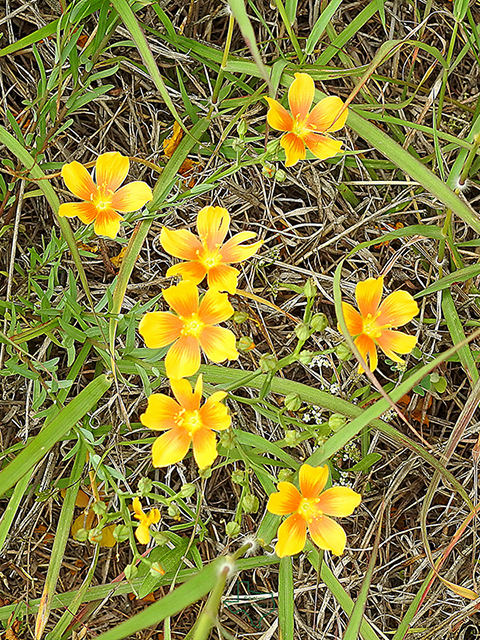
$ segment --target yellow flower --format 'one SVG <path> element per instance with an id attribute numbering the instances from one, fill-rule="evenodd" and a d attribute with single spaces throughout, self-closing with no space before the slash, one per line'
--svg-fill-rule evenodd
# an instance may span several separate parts
<path id="1" fill-rule="evenodd" d="M 276 100 L 266 97 L 270 108 L 267 115 L 267 120 L 270 126 L 277 130 L 287 132 L 281 139 L 281 144 L 286 154 L 286 166 L 292 166 L 306 157 L 306 145 L 313 155 L 322 160 L 334 156 L 341 150 L 342 142 L 333 140 L 321 134 L 336 131 L 343 127 L 347 118 L 347 107 L 341 112 L 344 103 L 339 97 L 329 96 L 320 101 L 309 114 L 315 92 L 314 80 L 307 73 L 295 73 L 295 79 L 290 86 L 288 96 L 291 114 Z"/>
<path id="2" fill-rule="evenodd" d="M 374 371 L 378 365 L 377 346 L 392 360 L 401 363 L 405 362 L 397 354 L 409 354 L 415 346 L 417 341 L 416 337 L 392 329 L 403 325 L 411 321 L 419 312 L 418 305 L 407 291 L 396 291 L 387 296 L 384 301 L 380 304 L 383 288 L 383 276 L 376 279 L 370 278 L 357 284 L 355 292 L 356 299 L 360 313 L 351 305 L 347 303 L 342 303 L 343 313 L 348 330 L 366 363 L 368 355 L 370 371 Z M 363 368 L 359 365 L 359 373 L 364 372 Z"/>
<path id="3" fill-rule="evenodd" d="M 120 228 L 120 221 L 124 219 L 117 212 L 125 213 L 139 210 L 145 203 L 153 198 L 151 189 L 146 183 L 138 181 L 130 183 L 120 188 L 129 171 L 129 159 L 116 152 L 101 154 L 97 159 L 95 169 L 97 183 L 94 182 L 91 175 L 83 165 L 75 161 L 64 165 L 61 173 L 67 187 L 81 202 L 67 203 L 61 204 L 58 212 L 59 216 L 73 217 L 77 216 L 86 224 L 94 223 L 95 234 L 115 238 Z"/>
<path id="4" fill-rule="evenodd" d="M 134 517 L 140 521 L 139 525 L 135 531 L 135 535 L 140 544 L 148 544 L 150 540 L 150 534 L 149 527 L 153 524 L 160 522 L 160 514 L 159 510 L 155 508 L 150 510 L 147 515 L 143 510 L 139 498 L 135 497 L 133 500 Z"/>
<path id="5" fill-rule="evenodd" d="M 216 439 L 213 430 L 221 431 L 230 428 L 231 420 L 227 408 L 221 402 L 227 395 L 224 391 L 214 392 L 200 408 L 203 384 L 201 375 L 199 375 L 194 390 L 186 379 L 171 380 L 171 387 L 176 400 L 162 394 L 154 394 L 150 395 L 146 412 L 140 416 L 141 423 L 154 430 L 165 430 L 166 432 L 155 440 L 152 449 L 153 466 L 160 467 L 171 465 L 183 459 L 187 453 L 191 442 L 193 446 L 193 455 L 200 469 L 211 466 L 217 456 Z"/>
<path id="6" fill-rule="evenodd" d="M 228 319 L 234 313 L 226 293 L 220 293 L 214 289 L 209 289 L 200 302 L 197 287 L 190 281 L 184 281 L 163 291 L 164 298 L 177 315 L 167 312 L 150 312 L 143 317 L 139 325 L 139 330 L 148 348 L 160 348 L 172 344 L 165 358 L 166 373 L 171 380 L 190 376 L 196 373 L 200 365 L 200 348 L 214 363 L 237 359 L 239 355 L 235 345 L 236 341 L 235 336 L 231 331 L 221 327 L 213 326 Z"/>
<path id="7" fill-rule="evenodd" d="M 237 234 L 223 244 L 225 238 L 229 228 L 230 218 L 228 211 L 220 207 L 207 206 L 200 211 L 197 218 L 197 229 L 200 239 L 187 230 L 182 230 L 171 231 L 164 227 L 161 233 L 161 243 L 164 249 L 173 256 L 188 261 L 170 267 L 166 273 L 167 277 L 177 275 L 197 285 L 207 276 L 208 287 L 234 294 L 236 290 L 239 271 L 228 264 L 243 261 L 254 255 L 263 242 L 260 241 L 243 247 L 241 243 L 257 236 L 254 232 L 245 231 Z"/>
<path id="8" fill-rule="evenodd" d="M 277 515 L 286 515 L 291 514 L 280 526 L 278 532 L 278 541 L 275 548 L 276 554 L 280 557 L 293 555 L 302 551 L 305 545 L 307 527 L 313 541 L 319 548 L 330 551 L 336 555 L 342 555 L 346 542 L 346 534 L 342 527 L 328 516 L 342 517 L 350 515 L 361 502 L 361 496 L 348 487 L 334 487 L 322 492 L 327 482 L 329 474 L 328 466 L 314 467 L 304 463 L 299 470 L 299 478 L 300 492 L 291 482 L 280 482 L 278 486 L 279 492 L 271 494 L 267 506 L 267 511 Z"/>

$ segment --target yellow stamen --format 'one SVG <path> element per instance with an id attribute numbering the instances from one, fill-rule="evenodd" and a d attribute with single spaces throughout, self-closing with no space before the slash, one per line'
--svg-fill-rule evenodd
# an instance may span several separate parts
<path id="1" fill-rule="evenodd" d="M 190 317 L 181 317 L 181 320 L 185 323 L 180 333 L 184 336 L 191 336 L 197 338 L 201 332 L 205 325 L 199 317 L 197 313 L 192 313 Z"/>

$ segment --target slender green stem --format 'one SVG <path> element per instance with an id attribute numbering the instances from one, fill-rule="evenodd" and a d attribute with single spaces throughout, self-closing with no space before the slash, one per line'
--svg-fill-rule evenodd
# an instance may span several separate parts
<path id="1" fill-rule="evenodd" d="M 211 101 L 211 104 L 208 116 L 209 118 L 211 116 L 214 106 L 217 102 L 220 91 L 222 85 L 226 67 L 228 61 L 228 57 L 232 40 L 234 23 L 235 19 L 232 13 L 231 15 L 230 13 L 226 41 L 221 64 L 216 81 Z"/>
<path id="2" fill-rule="evenodd" d="M 447 67 L 444 71 L 439 97 L 438 108 L 438 113 L 437 128 L 439 128 L 441 122 L 444 99 L 445 99 L 446 87 L 448 79 L 450 65 L 452 60 L 454 47 L 456 42 L 456 38 L 458 29 L 458 22 L 455 23 L 451 39 L 450 40 L 449 49 L 447 55 Z"/>

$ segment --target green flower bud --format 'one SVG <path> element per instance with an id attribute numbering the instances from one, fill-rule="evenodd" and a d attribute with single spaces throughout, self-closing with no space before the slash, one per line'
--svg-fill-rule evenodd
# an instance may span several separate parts
<path id="1" fill-rule="evenodd" d="M 126 525 L 117 525 L 114 530 L 113 532 L 113 536 L 117 542 L 122 542 L 126 540 L 128 540 L 129 536 L 130 529 L 131 528 Z"/>
<path id="2" fill-rule="evenodd" d="M 277 181 L 278 182 L 284 182 L 286 179 L 286 172 L 282 169 L 278 169 L 275 173 L 275 178 Z"/>
<path id="3" fill-rule="evenodd" d="M 328 319 L 325 314 L 321 313 L 314 315 L 311 319 L 310 326 L 313 330 L 317 332 L 321 332 L 325 330 L 329 325 Z"/>
<path id="4" fill-rule="evenodd" d="M 135 577 L 138 572 L 138 568 L 133 564 L 130 564 L 125 566 L 124 571 L 125 577 L 128 581 Z"/>
<path id="5" fill-rule="evenodd" d="M 299 395 L 297 394 L 288 394 L 285 398 L 284 403 L 285 407 L 290 411 L 298 411 L 302 403 L 302 401 Z"/>
<path id="6" fill-rule="evenodd" d="M 239 137 L 243 138 L 246 134 L 248 130 L 248 125 L 246 121 L 242 118 L 237 125 L 236 129 L 239 136 Z"/>
<path id="7" fill-rule="evenodd" d="M 266 151 L 269 156 L 276 156 L 279 150 L 280 146 L 280 140 L 278 139 L 273 139 L 268 142 L 266 147 Z"/>
<path id="8" fill-rule="evenodd" d="M 247 336 L 242 336 L 237 342 L 236 346 L 239 351 L 247 351 L 253 349 L 255 346 L 255 344 L 251 337 Z"/>
<path id="9" fill-rule="evenodd" d="M 233 138 L 232 141 L 232 148 L 236 153 L 240 153 L 245 147 L 245 142 L 240 138 Z"/>
<path id="10" fill-rule="evenodd" d="M 203 469 L 199 469 L 199 477 L 205 479 L 207 479 L 211 477 L 212 473 L 212 469 L 211 467 L 207 467 Z"/>
<path id="11" fill-rule="evenodd" d="M 196 489 L 195 485 L 190 483 L 189 483 L 182 485 L 180 492 L 180 497 L 185 498 L 191 497 L 195 493 Z"/>
<path id="12" fill-rule="evenodd" d="M 308 350 L 302 350 L 298 356 L 298 360 L 301 364 L 306 365 L 310 364 L 311 361 L 313 357 L 313 353 Z"/>
<path id="13" fill-rule="evenodd" d="M 235 323 L 240 324 L 241 324 L 248 320 L 249 316 L 250 315 L 246 312 L 239 311 L 235 311 L 232 317 L 232 319 Z"/>
<path id="14" fill-rule="evenodd" d="M 92 506 L 92 510 L 93 510 L 95 514 L 101 517 L 107 513 L 107 506 L 104 501 L 100 501 L 98 502 L 94 502 Z"/>
<path id="15" fill-rule="evenodd" d="M 259 366 L 262 372 L 265 373 L 271 372 L 275 370 L 277 365 L 277 361 L 276 357 L 272 354 L 265 354 L 260 358 L 259 362 Z"/>
<path id="16" fill-rule="evenodd" d="M 75 533 L 74 538 L 76 540 L 80 542 L 84 542 L 88 539 L 89 535 L 89 531 L 83 528 L 81 528 Z"/>
<path id="17" fill-rule="evenodd" d="M 300 341 L 305 341 L 310 337 L 311 333 L 309 328 L 305 323 L 301 323 L 295 326 L 295 333 L 297 337 Z"/>
<path id="18" fill-rule="evenodd" d="M 178 506 L 176 503 L 172 502 L 169 506 L 167 511 L 169 516 L 175 519 L 180 517 L 180 511 Z"/>
<path id="19" fill-rule="evenodd" d="M 276 173 L 274 165 L 266 161 L 262 168 L 262 173 L 265 177 L 270 178 L 272 178 L 275 174 Z"/>
<path id="20" fill-rule="evenodd" d="M 304 287 L 304 295 L 308 298 L 312 298 L 316 296 L 317 292 L 317 288 L 313 279 L 309 278 L 305 284 Z"/>
<path id="21" fill-rule="evenodd" d="M 341 343 L 336 347 L 335 352 L 337 356 L 341 361 L 345 361 L 349 360 L 352 356 L 352 355 L 351 351 L 346 343 Z"/>
<path id="22" fill-rule="evenodd" d="M 279 471 L 278 476 L 278 482 L 291 482 L 294 474 L 292 470 L 290 469 L 284 468 Z"/>
<path id="23" fill-rule="evenodd" d="M 233 449 L 235 446 L 235 435 L 232 428 L 231 430 L 230 428 L 220 432 L 219 440 L 219 444 L 226 449 L 229 450 Z"/>
<path id="24" fill-rule="evenodd" d="M 236 469 L 238 470 L 233 470 L 231 474 L 231 481 L 237 484 L 242 485 L 245 483 L 245 475 L 244 471 L 240 470 Z"/>
<path id="25" fill-rule="evenodd" d="M 256 513 L 259 508 L 259 501 L 257 497 L 251 494 L 247 494 L 244 498 L 242 503 L 242 507 L 245 513 Z"/>
<path id="26" fill-rule="evenodd" d="M 226 524 L 225 530 L 227 536 L 233 538 L 237 537 L 239 534 L 241 529 L 240 524 L 234 521 L 231 521 Z"/>
<path id="27" fill-rule="evenodd" d="M 103 536 L 102 529 L 98 527 L 88 531 L 88 539 L 92 544 L 96 544 L 101 542 Z"/>
<path id="28" fill-rule="evenodd" d="M 332 414 L 329 419 L 328 422 L 329 427 L 334 431 L 337 431 L 346 425 L 347 421 L 346 417 L 340 414 Z"/>
<path id="29" fill-rule="evenodd" d="M 154 577 L 162 576 L 165 574 L 165 570 L 164 570 L 159 562 L 153 562 L 150 568 L 150 575 Z"/>
<path id="30" fill-rule="evenodd" d="M 295 446 L 295 445 L 297 441 L 297 432 L 294 430 L 288 430 L 286 431 L 285 432 L 285 442 L 287 446 Z"/>
<path id="31" fill-rule="evenodd" d="M 151 479 L 144 477 L 143 477 L 139 480 L 138 485 L 138 492 L 139 492 L 141 496 L 146 497 L 151 492 L 153 485 L 153 483 Z"/>

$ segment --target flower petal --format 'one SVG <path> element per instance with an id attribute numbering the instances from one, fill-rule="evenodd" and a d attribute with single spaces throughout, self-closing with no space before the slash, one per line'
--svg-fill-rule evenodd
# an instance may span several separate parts
<path id="1" fill-rule="evenodd" d="M 221 207 L 206 206 L 198 214 L 196 226 L 201 240 L 210 252 L 218 248 L 223 242 L 229 229 L 230 221 L 230 216 L 227 210 Z"/>
<path id="2" fill-rule="evenodd" d="M 206 402 L 201 408 L 199 412 L 202 423 L 209 429 L 217 430 L 219 431 L 227 429 L 231 426 L 231 417 L 226 406 L 219 401 L 225 397 L 225 392 L 216 392 L 209 397 Z"/>
<path id="3" fill-rule="evenodd" d="M 346 535 L 344 530 L 337 522 L 326 516 L 320 516 L 312 520 L 308 525 L 309 531 L 313 541 L 318 547 L 325 550 L 329 550 L 336 555 L 341 555 L 345 549 L 346 541 Z"/>
<path id="4" fill-rule="evenodd" d="M 303 141 L 300 137 L 293 133 L 288 133 L 281 138 L 280 144 L 284 148 L 286 156 L 286 160 L 285 164 L 287 167 L 295 165 L 300 160 L 305 159 L 306 155 L 305 146 Z"/>
<path id="5" fill-rule="evenodd" d="M 97 188 L 90 174 L 84 166 L 76 161 L 66 164 L 62 167 L 61 174 L 68 189 L 77 197 L 85 201 L 90 201 L 97 193 Z"/>
<path id="6" fill-rule="evenodd" d="M 97 235 L 102 236 L 106 236 L 114 239 L 118 233 L 120 226 L 120 222 L 124 219 L 117 212 L 110 208 L 99 211 L 94 223 L 94 230 Z"/>
<path id="7" fill-rule="evenodd" d="M 208 276 L 207 281 L 210 290 L 226 291 L 231 294 L 235 294 L 237 287 L 237 279 L 240 272 L 232 266 L 219 264 L 208 271 Z"/>
<path id="8" fill-rule="evenodd" d="M 376 342 L 378 345 L 387 356 L 394 361 L 402 363 L 404 361 L 396 355 L 396 353 L 407 354 L 411 352 L 415 346 L 417 342 L 416 336 L 412 336 L 400 331 L 388 330 L 383 330 L 380 336 L 376 338 Z"/>
<path id="9" fill-rule="evenodd" d="M 112 524 L 107 526 L 102 529 L 101 534 L 101 538 L 99 544 L 99 546 L 113 548 L 117 543 L 117 541 L 113 534 L 116 525 Z"/>
<path id="10" fill-rule="evenodd" d="M 409 293 L 405 291 L 399 290 L 388 295 L 381 304 L 379 310 L 380 314 L 375 323 L 380 326 L 388 325 L 395 328 L 403 325 L 409 322 L 419 313 L 419 309 L 417 303 Z"/>
<path id="11" fill-rule="evenodd" d="M 270 494 L 267 506 L 267 510 L 271 513 L 277 515 L 287 515 L 295 512 L 299 507 L 302 497 L 302 496 L 296 487 L 291 482 L 280 482 L 278 485 L 279 492 Z"/>
<path id="12" fill-rule="evenodd" d="M 196 236 L 186 229 L 174 230 L 170 230 L 163 226 L 160 236 L 160 241 L 162 246 L 166 252 L 175 257 L 185 260 L 197 260 L 199 255 L 204 251 L 203 246 Z"/>
<path id="13" fill-rule="evenodd" d="M 319 501 L 316 506 L 320 511 L 329 516 L 343 517 L 351 515 L 356 507 L 361 503 L 361 495 L 355 492 L 350 487 L 332 487 L 321 494 Z"/>
<path id="14" fill-rule="evenodd" d="M 98 212 L 95 206 L 90 202 L 77 202 L 73 203 L 65 203 L 60 205 L 58 215 L 62 217 L 73 217 L 77 216 L 83 223 L 88 224 L 94 221 L 97 216 Z"/>
<path id="15" fill-rule="evenodd" d="M 193 434 L 193 454 L 199 468 L 199 469 L 203 469 L 212 465 L 218 454 L 216 447 L 216 438 L 214 433 L 208 428 L 201 428 Z"/>
<path id="16" fill-rule="evenodd" d="M 306 522 L 304 518 L 298 514 L 294 514 L 285 520 L 280 526 L 278 530 L 278 541 L 275 547 L 275 551 L 278 557 L 282 557 L 296 554 L 303 550 L 306 540 Z"/>
<path id="17" fill-rule="evenodd" d="M 148 348 L 160 348 L 170 344 L 180 337 L 183 326 L 183 322 L 176 316 L 168 312 L 150 312 L 145 314 L 139 324 L 138 329 L 144 340 Z"/>
<path id="18" fill-rule="evenodd" d="M 139 524 L 139 525 L 135 530 L 135 536 L 140 544 L 141 544 L 145 545 L 149 543 L 150 539 L 150 532 L 148 526 L 144 523 L 143 522 Z"/>
<path id="19" fill-rule="evenodd" d="M 171 379 L 177 379 L 193 375 L 197 372 L 200 365 L 200 349 L 198 340 L 191 336 L 181 336 L 170 348 L 165 359 L 165 365 L 167 376 Z"/>
<path id="20" fill-rule="evenodd" d="M 167 270 L 166 275 L 167 277 L 176 276 L 180 276 L 183 280 L 192 282 L 194 285 L 198 285 L 204 278 L 207 273 L 207 270 L 203 264 L 199 262 L 189 261 L 191 262 L 184 262 L 174 265 Z"/>
<path id="21" fill-rule="evenodd" d="M 197 380 L 197 384 L 194 391 L 189 381 L 185 379 L 171 379 L 170 384 L 173 392 L 181 407 L 178 407 L 190 411 L 194 411 L 199 409 L 202 392 L 202 376 L 200 375 Z"/>
<path id="22" fill-rule="evenodd" d="M 299 474 L 299 481 L 300 491 L 303 498 L 312 499 L 317 498 L 325 486 L 329 476 L 329 471 L 328 464 L 320 467 L 313 467 L 307 464 L 303 464 L 300 469 Z"/>
<path id="23" fill-rule="evenodd" d="M 267 122 L 273 129 L 286 132 L 292 131 L 293 127 L 293 119 L 291 115 L 278 101 L 268 97 L 265 97 L 269 105 L 269 109 L 267 113 Z"/>
<path id="24" fill-rule="evenodd" d="M 150 510 L 146 519 L 146 522 L 148 526 L 158 523 L 160 520 L 160 513 L 158 509 L 154 508 Z"/>
<path id="25" fill-rule="evenodd" d="M 363 328 L 363 323 L 362 318 L 358 311 L 349 303 L 342 302 L 342 308 L 346 325 L 351 336 L 355 337 L 362 332 Z"/>
<path id="26" fill-rule="evenodd" d="M 207 325 L 214 325 L 223 322 L 232 316 L 234 312 L 233 308 L 228 299 L 228 295 L 225 293 L 220 293 L 215 289 L 209 289 L 202 299 L 198 312 L 199 318 Z"/>
<path id="27" fill-rule="evenodd" d="M 241 245 L 242 242 L 254 238 L 257 234 L 253 232 L 244 231 L 236 234 L 229 240 L 225 243 L 221 249 L 222 263 L 234 263 L 243 261 L 255 254 L 263 243 L 263 241 L 258 241 L 250 245 Z"/>
<path id="28" fill-rule="evenodd" d="M 111 199 L 111 204 L 112 208 L 120 212 L 130 212 L 137 211 L 143 207 L 147 202 L 152 200 L 153 196 L 151 188 L 144 182 L 140 181 L 136 181 L 123 186 L 114 193 Z"/>
<path id="29" fill-rule="evenodd" d="M 142 508 L 140 499 L 136 496 L 133 500 L 132 504 L 135 516 L 138 520 L 143 520 L 145 516 L 145 515 Z"/>
<path id="30" fill-rule="evenodd" d="M 154 430 L 162 430 L 171 429 L 176 427 L 175 417 L 181 409 L 181 406 L 173 399 L 163 394 L 151 394 L 148 399 L 148 405 L 146 411 L 140 415 L 140 422 L 145 426 Z"/>
<path id="31" fill-rule="evenodd" d="M 320 101 L 312 110 L 307 119 L 305 124 L 308 129 L 321 133 L 326 132 L 332 132 L 343 128 L 347 119 L 348 111 L 346 107 L 340 115 L 339 114 L 344 105 L 341 99 L 335 96 L 328 96 Z"/>
<path id="32" fill-rule="evenodd" d="M 239 354 L 236 348 L 236 340 L 235 335 L 229 330 L 221 327 L 205 326 L 199 336 L 199 341 L 202 348 L 209 359 L 216 363 L 222 362 L 226 360 L 238 360 Z M 187 376 L 192 374 L 183 374 Z"/>
<path id="33" fill-rule="evenodd" d="M 163 434 L 154 441 L 152 448 L 152 458 L 153 466 L 158 467 L 166 466 L 177 463 L 184 458 L 188 451 L 190 445 L 191 439 L 186 430 L 180 427 L 177 427 Z"/>
<path id="34" fill-rule="evenodd" d="M 375 343 L 370 337 L 364 334 L 360 334 L 354 341 L 364 360 L 368 364 L 370 369 L 372 372 L 377 368 L 378 362 L 378 357 Z M 358 372 L 363 374 L 364 370 L 363 367 L 359 364 Z"/>
<path id="35" fill-rule="evenodd" d="M 121 155 L 119 152 L 108 152 L 98 156 L 95 167 L 97 186 L 103 190 L 113 192 L 118 189 L 125 179 L 129 170 L 129 158 Z"/>
<path id="36" fill-rule="evenodd" d="M 321 160 L 333 157 L 341 151 L 342 142 L 314 133 L 310 133 L 302 137 L 304 142 L 315 157 Z"/>
<path id="37" fill-rule="evenodd" d="M 364 281 L 361 281 L 357 283 L 355 291 L 355 296 L 362 318 L 366 319 L 369 314 L 372 318 L 377 313 L 383 290 L 383 275 L 378 278 L 369 278 Z"/>
<path id="38" fill-rule="evenodd" d="M 290 86 L 288 94 L 288 98 L 291 112 L 294 120 L 297 119 L 299 123 L 303 123 L 306 119 L 314 98 L 315 90 L 315 85 L 311 76 L 305 73 L 295 73 L 295 79 Z"/>
<path id="39" fill-rule="evenodd" d="M 163 291 L 163 297 L 174 311 L 181 317 L 190 316 L 194 313 L 198 313 L 198 290 L 195 284 L 190 281 L 183 281 L 176 285 L 172 286 Z"/>

